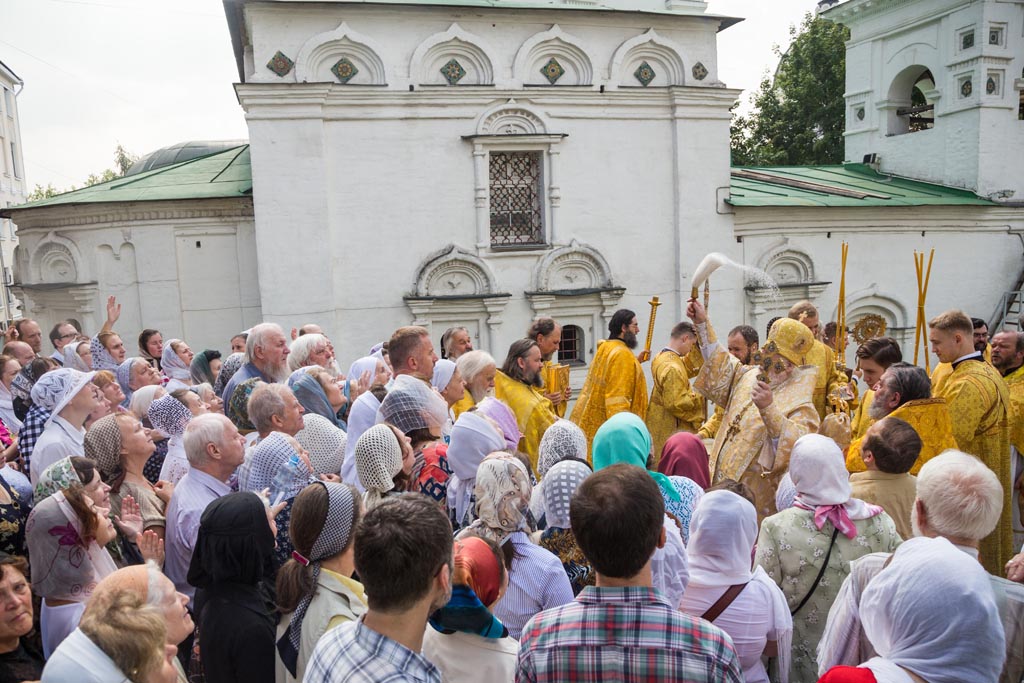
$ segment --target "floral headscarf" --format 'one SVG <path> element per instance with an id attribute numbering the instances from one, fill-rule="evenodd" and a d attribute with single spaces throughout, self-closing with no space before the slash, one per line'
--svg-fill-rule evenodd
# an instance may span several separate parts
<path id="1" fill-rule="evenodd" d="M 494 453 L 484 459 L 477 470 L 475 489 L 477 519 L 468 527 L 468 531 L 489 538 L 500 545 L 511 533 L 532 526 L 532 516 L 529 511 L 531 488 L 529 473 L 517 457 L 504 453 Z"/>
<path id="2" fill-rule="evenodd" d="M 190 367 L 178 356 L 177 352 L 173 349 L 172 344 L 183 342 L 179 339 L 170 339 L 164 343 L 160 362 L 163 373 L 172 379 L 178 380 L 187 384 L 191 382 Z"/>
<path id="3" fill-rule="evenodd" d="M 46 599 L 84 602 L 90 596 L 101 579 L 116 570 L 116 565 L 108 552 L 93 540 L 86 541 L 82 536 L 82 523 L 61 490 L 52 495 L 36 504 L 29 516 L 26 531 L 31 567 L 33 592 Z"/>
<path id="4" fill-rule="evenodd" d="M 255 431 L 255 426 L 249 418 L 247 406 L 250 395 L 262 381 L 258 376 L 237 385 L 232 395 L 226 405 L 226 411 L 227 415 L 239 430 Z"/>
<path id="5" fill-rule="evenodd" d="M 36 505 L 47 498 L 58 492 L 68 488 L 74 484 L 84 485 L 73 466 L 69 455 L 46 468 L 40 476 L 34 490 L 33 500 Z"/>

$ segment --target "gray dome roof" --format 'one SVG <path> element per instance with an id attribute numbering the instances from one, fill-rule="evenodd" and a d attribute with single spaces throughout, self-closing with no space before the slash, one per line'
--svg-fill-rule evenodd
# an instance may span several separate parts
<path id="1" fill-rule="evenodd" d="M 232 141 L 191 141 L 181 142 L 149 153 L 143 156 L 131 166 L 125 175 L 130 176 L 189 160 L 248 144 L 248 140 L 234 140 Z"/>

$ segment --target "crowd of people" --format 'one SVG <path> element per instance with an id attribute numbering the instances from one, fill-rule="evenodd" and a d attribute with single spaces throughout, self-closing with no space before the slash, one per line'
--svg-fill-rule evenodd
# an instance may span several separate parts
<path id="1" fill-rule="evenodd" d="M 1024 463 L 1024 332 L 989 330 L 960 311 L 947 311 L 928 322 L 935 372 L 906 363 L 897 340 L 883 336 L 862 340 L 848 369 L 810 301 L 769 322 L 765 341 L 752 326 L 738 325 L 720 341 L 701 303 L 692 300 L 661 351 L 638 350 L 636 314 L 615 311 L 578 391 L 549 385 L 562 334 L 559 321 L 540 317 L 500 358 L 474 346 L 469 329 L 453 326 L 435 343 L 425 327 L 400 327 L 344 369 L 328 336 L 315 323 L 289 330 L 264 322 L 234 336 L 223 354 L 143 329 L 134 355 L 116 329 L 121 307 L 110 297 L 104 326 L 89 337 L 73 319 L 53 326 L 47 355 L 40 326 L 26 317 L 8 328 L 0 360 L 0 682 L 221 683 L 651 681 L 825 683 L 1024 682 Z"/>

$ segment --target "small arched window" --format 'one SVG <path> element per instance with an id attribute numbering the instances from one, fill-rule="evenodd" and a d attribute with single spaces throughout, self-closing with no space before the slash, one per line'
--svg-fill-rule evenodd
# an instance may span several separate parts
<path id="1" fill-rule="evenodd" d="M 583 365 L 586 363 L 585 352 L 585 344 L 584 333 L 581 327 L 574 325 L 564 325 L 562 329 L 561 339 L 558 351 L 558 358 L 560 363 L 568 365 Z"/>

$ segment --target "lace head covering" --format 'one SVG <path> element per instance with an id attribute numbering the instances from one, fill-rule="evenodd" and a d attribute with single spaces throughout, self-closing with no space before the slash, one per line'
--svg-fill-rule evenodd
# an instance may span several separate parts
<path id="1" fill-rule="evenodd" d="M 178 436 L 183 435 L 186 427 L 193 417 L 191 411 L 170 393 L 150 403 L 147 413 L 151 424 L 169 436 Z"/>
<path id="2" fill-rule="evenodd" d="M 340 474 L 347 443 L 347 434 L 328 420 L 319 415 L 308 414 L 303 415 L 304 428 L 295 434 L 295 438 L 308 453 L 315 474 Z"/>
<path id="3" fill-rule="evenodd" d="M 409 375 L 400 375 L 381 403 L 378 413 L 379 419 L 395 426 L 405 435 L 416 429 L 432 429 L 439 435 L 448 415 L 447 404 L 435 390 L 425 382 Z"/>
<path id="4" fill-rule="evenodd" d="M 549 471 L 544 481 L 543 492 L 548 527 L 567 529 L 571 528 L 570 513 L 570 502 L 578 487 L 592 472 L 589 466 L 576 460 L 567 460 L 555 464 Z"/>
<path id="5" fill-rule="evenodd" d="M 540 441 L 538 452 L 538 477 L 543 478 L 554 464 L 566 460 L 572 459 L 587 462 L 587 442 L 585 434 L 579 426 L 565 418 L 560 418 L 546 429 Z"/>
<path id="6" fill-rule="evenodd" d="M 124 394 L 125 398 L 120 405 L 126 408 L 130 405 L 132 396 L 134 392 L 130 387 L 132 370 L 136 361 L 147 362 L 142 357 L 129 357 L 118 366 L 115 372 L 116 379 Z"/>
<path id="7" fill-rule="evenodd" d="M 82 390 L 86 388 L 96 374 L 92 372 L 84 373 L 70 368 L 61 368 L 44 373 L 32 386 L 31 397 L 32 403 L 51 413 L 48 423 Z"/>
<path id="8" fill-rule="evenodd" d="M 104 346 L 97 336 L 93 336 L 90 341 L 90 348 L 92 360 L 92 366 L 93 370 L 107 370 L 114 371 L 118 368 L 118 363 Z"/>
<path id="9" fill-rule="evenodd" d="M 402 448 L 393 430 L 386 424 L 377 424 L 367 430 L 359 437 L 354 453 L 356 469 L 360 481 L 365 489 L 364 501 L 367 511 L 375 506 L 395 487 L 394 478 L 403 468 Z"/>

